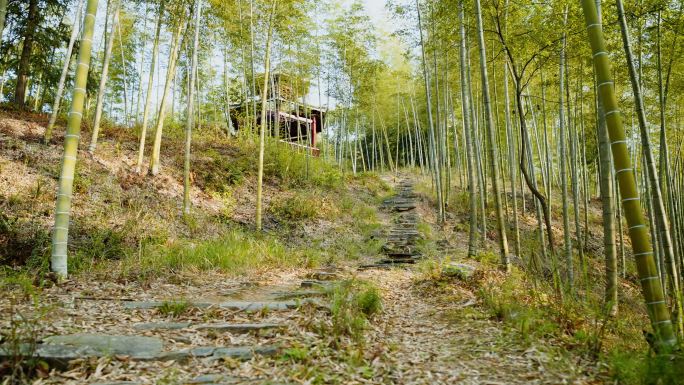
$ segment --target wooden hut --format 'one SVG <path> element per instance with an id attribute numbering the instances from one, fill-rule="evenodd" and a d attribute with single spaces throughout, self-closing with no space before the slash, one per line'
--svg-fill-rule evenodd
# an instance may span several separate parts
<path id="1" fill-rule="evenodd" d="M 317 137 L 322 131 L 325 120 L 326 111 L 322 108 L 296 101 L 304 98 L 291 85 L 292 77 L 277 72 L 272 75 L 266 104 L 266 111 L 268 131 L 271 136 L 278 137 L 281 141 L 289 144 L 296 148 L 311 151 L 312 155 L 318 156 L 320 151 L 317 147 Z M 246 119 L 253 119 L 253 114 L 256 114 L 257 125 L 261 125 L 261 95 L 231 106 L 231 118 L 234 129 L 239 130 Z M 308 92 L 308 82 L 303 88 Z M 244 118 L 241 122 L 238 116 Z"/>

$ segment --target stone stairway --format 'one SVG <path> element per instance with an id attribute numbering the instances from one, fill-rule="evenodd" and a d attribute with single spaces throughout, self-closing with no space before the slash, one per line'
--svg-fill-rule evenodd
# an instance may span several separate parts
<path id="1" fill-rule="evenodd" d="M 362 266 L 362 268 L 387 267 L 398 264 L 413 264 L 422 258 L 417 246 L 417 241 L 422 238 L 417 229 L 417 225 L 419 217 L 416 211 L 416 195 L 413 191 L 413 183 L 409 180 L 403 180 L 398 184 L 396 196 L 383 202 L 382 208 L 394 214 L 392 227 L 389 231 L 386 242 L 382 249 L 384 256 L 378 263 Z"/>
<path id="2" fill-rule="evenodd" d="M 325 296 L 329 286 L 339 278 L 335 272 L 319 271 L 312 274 L 300 283 L 286 286 L 266 286 L 250 288 L 224 297 L 211 297 L 176 300 L 172 299 L 146 298 L 140 300 L 90 297 L 73 298 L 74 313 L 78 313 L 79 308 L 100 305 L 113 310 L 112 318 L 105 316 L 107 326 L 95 324 L 72 328 L 73 332 L 48 336 L 41 339 L 36 345 L 28 344 L 16 346 L 0 345 L 0 362 L 15 359 L 17 355 L 39 359 L 57 370 L 68 370 L 74 360 L 108 357 L 118 360 L 147 362 L 154 367 L 159 363 L 173 361 L 178 365 L 212 367 L 213 363 L 228 360 L 246 361 L 258 356 L 279 356 L 284 348 L 279 341 L 289 333 L 294 315 L 305 307 L 310 307 L 312 311 L 328 313 L 329 309 Z M 221 371 L 187 379 L 182 383 L 199 384 L 265 383 L 232 378 Z M 161 310 L 181 303 L 188 314 L 172 317 Z M 88 382 L 100 385 L 128 384 L 135 385 L 144 383 L 135 381 L 112 381 L 108 382 Z"/>

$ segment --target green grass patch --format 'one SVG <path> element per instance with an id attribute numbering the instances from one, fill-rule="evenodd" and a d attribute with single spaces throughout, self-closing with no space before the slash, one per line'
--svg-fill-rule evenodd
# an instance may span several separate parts
<path id="1" fill-rule="evenodd" d="M 20 217 L 11 213 L 7 214 L 0 211 L 0 265 L 8 266 L 14 266 L 26 264 L 42 265 L 42 261 L 47 260 L 50 241 L 50 235 L 48 231 L 39 224 L 33 220 Z"/>
<path id="2" fill-rule="evenodd" d="M 298 346 L 296 347 L 292 347 L 284 350 L 281 357 L 282 360 L 286 361 L 302 363 L 307 362 L 309 357 L 309 350 L 304 346 Z"/>
<path id="3" fill-rule="evenodd" d="M 318 218 L 321 214 L 321 206 L 320 197 L 316 193 L 304 192 L 298 192 L 291 196 L 279 197 L 273 200 L 269 207 L 269 211 L 281 220 L 292 221 L 297 221 Z"/>
<path id="4" fill-rule="evenodd" d="M 380 295 L 378 289 L 368 282 L 353 279 L 343 281 L 336 285 L 329 291 L 329 295 L 331 303 L 332 323 L 332 328 L 331 332 L 337 337 L 346 336 L 350 337 L 356 341 L 361 342 L 363 338 L 363 333 L 367 326 L 368 321 L 376 314 L 382 310 L 382 300 Z"/>
<path id="5" fill-rule="evenodd" d="M 198 155 L 194 163 L 193 171 L 195 174 L 195 183 L 205 191 L 223 193 L 230 190 L 230 187 L 241 183 L 247 175 L 254 172 L 254 167 L 249 156 L 231 156 L 227 153 L 222 153 L 212 147 L 202 152 L 201 156 Z"/>
<path id="6" fill-rule="evenodd" d="M 264 173 L 268 177 L 277 177 L 286 185 L 290 187 L 298 187 L 315 186 L 327 189 L 337 189 L 343 186 L 344 178 L 336 165 L 327 161 L 322 158 L 312 156 L 306 152 L 301 150 L 294 150 L 287 144 L 272 140 L 267 140 L 265 148 Z"/>
<path id="7" fill-rule="evenodd" d="M 54 310 L 54 305 L 45 305 L 40 298 L 40 290 L 34 286 L 32 277 L 17 272 L 4 275 L 0 275 L 0 290 L 10 306 L 6 315 L 8 324 L 0 330 L 0 344 L 8 355 L 0 367 L 0 377 L 4 380 L 3 384 L 17 384 L 32 383 L 32 379 L 38 376 L 46 377 L 51 369 L 42 359 L 33 357 L 39 342 L 45 324 L 49 322 L 49 313 Z"/>
<path id="8" fill-rule="evenodd" d="M 610 375 L 612 380 L 619 384 L 634 385 L 680 384 L 684 382 L 684 356 L 681 352 L 673 355 L 668 354 L 656 355 L 651 353 L 621 352 L 614 351 L 607 355 L 606 360 L 610 367 Z"/>
<path id="9" fill-rule="evenodd" d="M 149 245 L 139 258 L 129 258 L 129 262 L 145 271 L 157 272 L 176 272 L 186 270 L 215 270 L 234 275 L 239 275 L 249 272 L 272 268 L 299 267 L 314 267 L 318 265 L 321 258 L 320 254 L 315 250 L 289 248 L 274 236 L 234 229 L 229 231 L 223 236 L 217 239 L 202 241 L 181 240 L 168 245 Z"/>
<path id="10" fill-rule="evenodd" d="M 187 313 L 191 310 L 191 304 L 183 299 L 178 301 L 164 301 L 161 306 L 157 309 L 159 313 L 165 316 L 170 316 L 175 318 Z"/>

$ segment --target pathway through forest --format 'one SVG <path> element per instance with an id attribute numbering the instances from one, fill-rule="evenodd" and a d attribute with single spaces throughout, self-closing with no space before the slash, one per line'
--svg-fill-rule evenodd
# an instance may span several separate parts
<path id="1" fill-rule="evenodd" d="M 477 261 L 427 261 L 427 267 L 404 265 L 391 270 L 375 269 L 364 271 L 359 277 L 380 286 L 383 294 L 384 311 L 375 324 L 372 340 L 384 342 L 390 367 L 388 379 L 393 383 L 410 384 L 545 384 L 595 383 L 591 379 L 594 370 L 585 362 L 560 354 L 551 347 L 523 343 L 515 333 L 507 331 L 502 323 L 492 320 L 490 314 L 479 305 L 477 297 L 461 279 L 444 279 L 435 276 L 433 262 L 438 266 L 453 266 L 461 277 L 474 275 Z M 411 261 L 419 258 L 415 246 L 414 230 L 422 214 L 432 212 L 425 201 L 416 200 L 411 179 L 403 179 L 397 186 L 398 196 L 387 202 L 390 214 L 385 220 L 391 228 L 388 245 L 384 250 L 389 257 L 384 263 L 400 261 L 410 255 Z M 467 246 L 465 234 L 457 234 L 451 241 L 443 240 L 438 245 L 439 249 L 456 250 L 455 255 L 462 255 Z M 393 238 L 403 226 L 405 237 L 397 243 Z M 406 218 L 410 218 L 407 230 Z"/>
<path id="2" fill-rule="evenodd" d="M 234 384 L 382 383 L 387 384 L 535 384 L 594 383 L 590 365 L 539 342 L 526 343 L 495 320 L 483 309 L 465 280 L 435 273 L 439 261 L 417 263 L 419 234 L 416 228 L 421 216 L 431 210 L 413 191 L 413 181 L 406 179 L 397 185 L 398 196 L 385 202 L 381 216 L 386 227 L 387 243 L 383 249 L 386 256 L 380 264 L 363 261 L 364 268 L 359 270 L 358 263 L 321 270 L 305 270 L 270 273 L 257 282 L 229 280 L 219 275 L 179 276 L 172 282 L 69 282 L 47 289 L 42 295 L 40 309 L 47 316 L 36 329 L 37 353 L 54 365 L 36 384 Z M 361 345 L 343 339 L 340 345 L 327 331 L 331 323 L 330 305 L 324 291 L 336 281 L 354 278 L 368 281 L 380 288 L 384 310 L 374 317 Z M 14 303 L 2 300 L 2 314 L 36 312 L 30 301 Z M 466 275 L 476 274 L 477 262 L 459 265 Z M 466 250 L 459 237 L 453 237 L 449 250 Z"/>

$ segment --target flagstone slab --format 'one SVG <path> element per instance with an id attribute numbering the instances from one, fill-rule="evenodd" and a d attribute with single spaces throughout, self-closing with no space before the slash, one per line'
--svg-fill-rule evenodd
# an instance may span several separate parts
<path id="1" fill-rule="evenodd" d="M 134 310 L 138 309 L 142 310 L 151 309 L 155 309 L 163 306 L 166 304 L 173 303 L 173 301 L 129 301 L 123 303 L 123 308 Z M 214 303 L 208 302 L 187 302 L 188 307 L 199 308 L 207 308 L 209 307 Z"/>
<path id="2" fill-rule="evenodd" d="M 91 334 L 75 334 L 71 335 L 53 336 L 44 339 L 45 344 L 57 347 L 65 347 L 82 348 L 90 350 L 96 353 L 95 356 L 120 355 L 124 355 L 129 356 L 134 359 L 139 359 L 152 358 L 159 355 L 162 351 L 164 346 L 163 342 L 160 338 L 141 336 L 109 335 Z"/>
<path id="3" fill-rule="evenodd" d="M 277 329 L 285 328 L 285 325 L 272 323 L 251 323 L 241 324 L 219 323 L 215 323 L 213 324 L 202 324 L 194 326 L 194 329 L 202 331 L 227 332 L 236 333 L 248 333 L 254 331 Z"/>
<path id="4" fill-rule="evenodd" d="M 143 331 L 158 330 L 178 330 L 188 328 L 192 325 L 188 322 L 151 322 L 149 323 L 141 323 L 134 325 L 134 329 Z"/>

